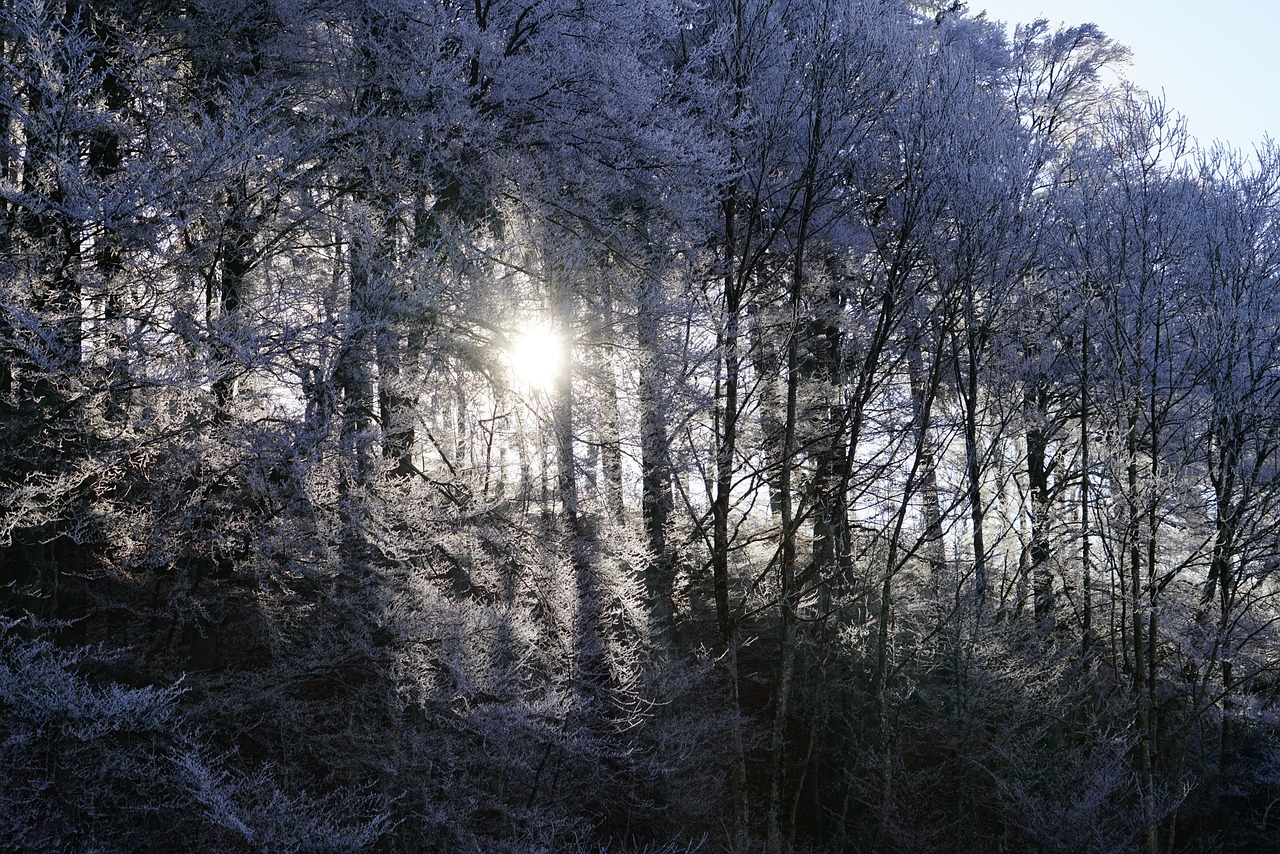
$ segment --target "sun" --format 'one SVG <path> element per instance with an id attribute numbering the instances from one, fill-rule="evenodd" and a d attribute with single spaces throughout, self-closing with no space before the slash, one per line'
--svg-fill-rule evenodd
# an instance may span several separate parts
<path id="1" fill-rule="evenodd" d="M 512 337 L 507 353 L 511 374 L 516 385 L 527 390 L 549 392 L 555 385 L 565 367 L 566 349 L 563 338 L 544 325 L 527 326 Z"/>

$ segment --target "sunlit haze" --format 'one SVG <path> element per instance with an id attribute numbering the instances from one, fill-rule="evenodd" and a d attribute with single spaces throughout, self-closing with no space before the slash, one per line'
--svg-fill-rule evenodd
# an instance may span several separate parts
<path id="1" fill-rule="evenodd" d="M 536 325 L 525 328 L 513 337 L 508 352 L 508 357 L 514 381 L 521 388 L 536 391 L 547 391 L 553 387 L 564 366 L 565 348 L 562 338 L 545 325 Z"/>

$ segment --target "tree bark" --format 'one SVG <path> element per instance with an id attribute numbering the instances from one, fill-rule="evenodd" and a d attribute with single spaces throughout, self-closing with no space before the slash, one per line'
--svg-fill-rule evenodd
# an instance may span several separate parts
<path id="1" fill-rule="evenodd" d="M 717 387 L 715 424 L 717 441 L 713 506 L 712 582 L 721 655 L 725 662 L 725 676 L 728 681 L 730 708 L 735 713 L 740 709 L 737 660 L 737 624 L 730 606 L 730 566 L 729 562 L 731 494 L 736 467 L 739 403 L 740 337 L 742 302 L 742 290 L 739 273 L 734 263 L 736 240 L 736 206 L 731 198 L 722 203 L 725 254 L 723 279 L 725 317 L 719 340 L 721 379 Z M 740 724 L 735 721 L 731 726 L 731 745 L 729 795 L 733 812 L 732 821 L 734 838 L 745 842 L 748 825 L 745 755 Z"/>
<path id="2" fill-rule="evenodd" d="M 661 281 L 650 277 L 643 285 L 637 304 L 636 325 L 637 343 L 641 361 L 639 375 L 642 512 L 643 524 L 652 560 L 644 576 L 650 612 L 654 620 L 657 635 L 668 645 L 675 642 L 675 611 L 672 597 L 677 559 L 667 537 L 667 530 L 674 507 L 672 492 L 672 470 L 663 385 L 667 373 L 660 334 Z"/>

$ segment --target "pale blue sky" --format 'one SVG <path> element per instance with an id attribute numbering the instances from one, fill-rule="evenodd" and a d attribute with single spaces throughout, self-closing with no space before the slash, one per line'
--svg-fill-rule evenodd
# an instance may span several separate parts
<path id="1" fill-rule="evenodd" d="M 974 14 L 987 9 L 988 18 L 1013 23 L 1044 17 L 1052 24 L 1094 22 L 1111 37 L 1130 48 L 1133 54 L 1128 76 L 1139 85 L 1157 94 L 1163 87 L 1168 105 L 1186 116 L 1189 132 L 1206 145 L 1218 138 L 1248 152 L 1267 134 L 1280 140 L 1280 18 L 1280 0 L 1004 0 L 969 0 L 969 8 Z"/>

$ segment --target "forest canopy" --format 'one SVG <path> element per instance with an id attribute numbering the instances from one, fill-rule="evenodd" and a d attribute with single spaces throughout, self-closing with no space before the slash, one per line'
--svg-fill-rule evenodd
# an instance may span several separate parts
<path id="1" fill-rule="evenodd" d="M 1255 851 L 1274 842 L 1280 818 L 1280 148 L 1201 147 L 1171 106 L 1125 80 L 1128 51 L 1092 24 L 1003 26 L 955 1 L 828 0 L 0 0 L 0 847 L 7 850 L 224 851 Z"/>

